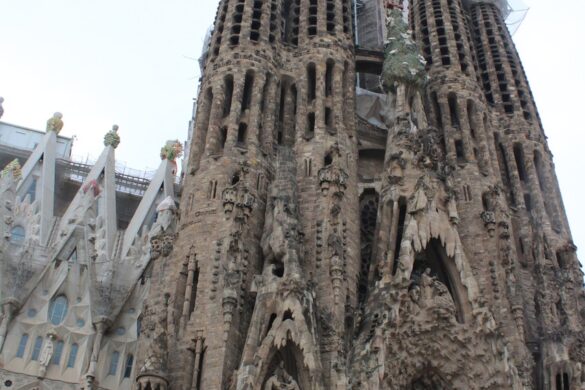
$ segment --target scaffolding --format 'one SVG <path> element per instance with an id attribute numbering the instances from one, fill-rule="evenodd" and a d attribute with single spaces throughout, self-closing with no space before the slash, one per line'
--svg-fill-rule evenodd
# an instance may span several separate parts
<path id="1" fill-rule="evenodd" d="M 529 9 L 525 5 L 522 0 L 489 0 L 491 2 L 497 5 L 500 9 L 506 21 L 506 23 L 511 34 L 514 35 L 524 20 Z M 487 0 L 464 0 L 464 3 L 468 4 L 481 3 L 486 3 Z"/>

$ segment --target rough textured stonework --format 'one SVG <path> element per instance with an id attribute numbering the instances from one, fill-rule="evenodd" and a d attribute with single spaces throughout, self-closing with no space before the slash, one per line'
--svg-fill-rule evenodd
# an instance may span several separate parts
<path id="1" fill-rule="evenodd" d="M 87 179 L 64 216 L 48 215 L 46 203 L 19 197 L 34 163 L 45 169 L 51 156 L 35 151 L 22 169 L 16 161 L 2 170 L 0 219 L 7 239 L 2 245 L 2 296 L 3 314 L 0 326 L 0 379 L 19 389 L 270 390 L 489 389 L 577 390 L 585 388 L 585 350 L 583 278 L 561 199 L 552 159 L 526 77 L 503 18 L 503 1 L 473 0 L 352 1 L 348 0 L 221 0 L 209 46 L 202 61 L 204 69 L 178 209 L 170 185 L 181 146 L 172 140 L 161 150 L 162 166 L 126 231 L 110 230 L 107 216 L 115 215 L 113 149 L 120 141 L 116 127 L 107 136 L 103 163 Z M 79 290 L 76 279 L 86 287 L 74 310 L 87 315 L 88 323 L 83 332 L 69 327 L 30 320 L 30 308 L 40 308 L 45 319 L 47 302 Z M 80 363 L 72 367 L 47 363 L 64 340 L 69 351 L 71 340 L 78 340 Z M 11 243 L 16 225 L 26 227 L 25 245 L 17 248 Z M 81 262 L 64 261 L 75 246 L 70 239 L 77 236 Z M 44 348 L 36 357 L 31 336 L 41 334 Z M 135 334 L 116 337 L 118 328 L 137 325 Z M 43 257 L 44 267 L 23 261 L 35 255 Z M 46 134 L 47 146 L 56 139 L 55 130 Z M 354 19 L 363 35 L 356 41 Z"/>
<path id="2" fill-rule="evenodd" d="M 537 113 L 498 3 L 451 0 L 416 0 L 409 4 L 412 36 L 395 3 L 388 2 L 385 64 L 375 52 L 363 52 L 352 44 L 353 3 L 338 1 L 241 1 L 220 1 L 215 29 L 207 56 L 189 161 L 190 175 L 185 179 L 179 232 L 172 256 L 178 285 L 170 295 L 179 329 L 168 338 L 185 346 L 167 355 L 174 368 L 167 375 L 171 387 L 191 385 L 193 389 L 457 388 L 462 389 L 579 388 L 581 363 L 571 351 L 579 349 L 582 295 L 581 276 Z M 355 117 L 354 73 L 370 81 L 383 70 L 384 94 L 360 92 L 358 106 L 370 105 L 363 117 Z M 181 270 L 189 257 L 196 257 L 197 281 Z M 381 9 L 381 3 L 366 2 L 364 10 Z M 377 109 L 384 123 L 369 125 Z"/>

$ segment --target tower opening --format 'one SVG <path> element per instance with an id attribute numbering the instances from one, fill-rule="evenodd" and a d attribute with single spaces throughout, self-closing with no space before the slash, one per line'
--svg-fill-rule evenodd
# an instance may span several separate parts
<path id="1" fill-rule="evenodd" d="M 196 305 L 197 293 L 199 274 L 199 267 L 197 267 L 194 272 L 192 287 L 191 291 L 190 302 L 189 315 L 191 319 L 191 317 L 194 311 Z"/>
<path id="2" fill-rule="evenodd" d="M 333 112 L 331 108 L 326 106 L 324 116 L 325 114 L 325 125 L 328 129 L 332 128 L 333 124 Z"/>
<path id="3" fill-rule="evenodd" d="M 431 93 L 432 106 L 433 104 L 433 109 L 435 116 L 436 126 L 440 129 L 444 128 L 443 127 L 443 123 L 442 116 L 441 107 L 439 103 L 438 96 L 436 92 Z"/>
<path id="4" fill-rule="evenodd" d="M 277 1 L 279 0 L 271 0 L 270 13 L 270 27 L 269 42 L 273 44 L 276 40 L 277 27 L 278 25 L 277 18 L 278 20 L 277 11 Z"/>
<path id="5" fill-rule="evenodd" d="M 223 118 L 229 116 L 231 109 L 233 94 L 234 80 L 232 75 L 229 75 L 224 78 L 224 103 Z"/>
<path id="6" fill-rule="evenodd" d="M 326 97 L 332 96 L 333 92 L 333 86 L 334 68 L 335 64 L 333 60 L 329 59 L 327 62 L 326 67 L 325 88 Z"/>
<path id="7" fill-rule="evenodd" d="M 242 113 L 249 109 L 251 104 L 253 88 L 254 84 L 254 72 L 249 70 L 246 74 L 243 92 L 241 109 Z"/>
<path id="8" fill-rule="evenodd" d="M 335 32 L 335 16 L 336 12 L 335 7 L 335 0 L 327 0 L 326 8 L 327 26 L 327 30 L 330 34 Z"/>
<path id="9" fill-rule="evenodd" d="M 394 243 L 393 273 L 395 276 L 398 269 L 398 262 L 400 255 L 400 250 L 405 228 L 405 224 L 407 213 L 407 203 L 406 198 L 400 196 L 399 203 L 399 210 L 398 225 L 396 239 Z"/>
<path id="10" fill-rule="evenodd" d="M 300 0 L 285 0 L 282 5 L 281 17 L 282 35 L 282 42 L 286 44 L 298 45 L 299 21 L 300 4 Z"/>
<path id="11" fill-rule="evenodd" d="M 316 113 L 312 112 L 308 114 L 307 119 L 307 127 L 306 138 L 310 139 L 314 137 L 315 131 L 315 114 Z"/>
<path id="12" fill-rule="evenodd" d="M 309 5 L 308 19 L 307 26 L 307 31 L 309 36 L 313 36 L 317 35 L 317 23 L 318 7 L 317 0 L 310 0 Z"/>
<path id="13" fill-rule="evenodd" d="M 219 138 L 220 152 L 224 150 L 227 138 L 227 127 L 223 127 L 220 129 Z"/>
<path id="14" fill-rule="evenodd" d="M 460 129 L 459 110 L 457 99 L 457 97 L 454 93 L 450 93 L 448 97 L 448 101 L 450 113 L 451 123 L 452 126 L 457 129 Z"/>
<path id="15" fill-rule="evenodd" d="M 263 0 L 255 0 L 253 4 L 253 9 L 251 25 L 250 36 L 250 40 L 254 41 L 258 41 L 260 37 L 261 22 L 262 16 L 262 12 Z"/>
<path id="16" fill-rule="evenodd" d="M 248 127 L 246 123 L 240 123 L 238 130 L 237 139 L 237 145 L 240 146 L 246 146 L 247 132 Z"/>
<path id="17" fill-rule="evenodd" d="M 522 182 L 525 182 L 527 179 L 527 174 L 524 157 L 524 153 L 522 147 L 522 145 L 517 143 L 518 144 L 515 144 L 513 148 L 514 156 L 516 163 L 519 177 Z"/>

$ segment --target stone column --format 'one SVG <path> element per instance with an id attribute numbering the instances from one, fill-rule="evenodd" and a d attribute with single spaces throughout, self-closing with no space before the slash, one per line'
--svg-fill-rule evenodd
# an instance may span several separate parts
<path id="1" fill-rule="evenodd" d="M 200 335 L 194 340 L 195 344 L 194 352 L 195 356 L 194 358 L 193 373 L 191 386 L 191 390 L 203 390 L 198 388 L 199 377 L 201 374 L 199 370 L 203 349 L 203 339 Z"/>

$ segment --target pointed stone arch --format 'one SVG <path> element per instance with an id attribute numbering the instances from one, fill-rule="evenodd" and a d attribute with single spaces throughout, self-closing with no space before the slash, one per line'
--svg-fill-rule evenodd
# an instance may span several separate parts
<path id="1" fill-rule="evenodd" d="M 316 339 L 315 321 L 311 304 L 308 309 L 299 302 L 312 299 L 308 296 L 299 297 L 296 293 L 291 292 L 282 296 L 278 296 L 271 299 L 267 296 L 262 297 L 262 301 L 268 305 L 259 305 L 252 321 L 257 327 L 257 331 L 250 334 L 246 343 L 248 347 L 244 350 L 238 389 L 264 390 L 263 386 L 274 373 L 275 368 L 283 361 L 285 370 L 297 381 L 301 389 L 321 389 L 321 371 L 319 349 Z"/>
<path id="2" fill-rule="evenodd" d="M 264 366 L 258 378 L 262 378 L 260 389 L 264 390 L 268 381 L 271 377 L 281 365 L 285 372 L 291 376 L 301 389 L 312 389 L 312 382 L 310 373 L 307 366 L 303 363 L 303 353 L 299 346 L 293 342 L 287 342 L 283 347 L 275 348 L 271 351 L 269 363 Z"/>
<path id="3" fill-rule="evenodd" d="M 453 300 L 456 310 L 456 315 L 458 322 L 463 323 L 471 318 L 472 314 L 471 304 L 469 300 L 464 286 L 461 280 L 460 273 L 453 258 L 447 255 L 446 251 L 439 239 L 432 238 L 428 243 L 424 249 L 415 253 L 415 257 L 413 267 L 411 274 L 411 281 L 417 284 L 421 284 L 425 274 L 426 270 L 429 270 L 430 276 L 436 282 L 442 283 L 448 290 Z"/>

